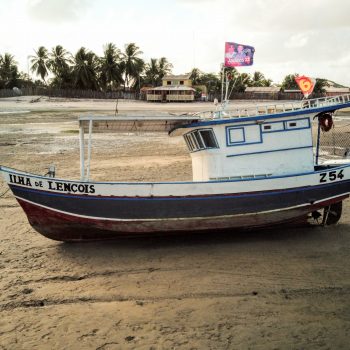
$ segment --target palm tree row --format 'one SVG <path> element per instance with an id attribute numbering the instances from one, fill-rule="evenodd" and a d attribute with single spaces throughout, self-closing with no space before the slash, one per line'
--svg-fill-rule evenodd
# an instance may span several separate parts
<path id="1" fill-rule="evenodd" d="M 166 74 L 170 73 L 172 66 L 165 57 L 159 59 L 151 59 L 150 64 L 146 64 L 143 59 L 138 57 L 143 53 L 135 43 L 126 44 L 124 52 L 122 52 L 112 43 L 108 43 L 104 48 L 104 52 L 102 57 L 98 57 L 95 53 L 83 47 L 79 49 L 74 56 L 67 52 L 63 47 L 59 45 L 53 48 L 50 53 L 44 46 L 39 47 L 34 56 L 31 56 L 31 71 L 40 77 L 45 84 L 50 72 L 54 76 L 50 80 L 50 85 L 54 87 L 98 90 L 109 91 L 120 89 L 123 85 L 124 88 L 141 88 L 141 83 L 158 84 L 162 77 Z"/>
<path id="2" fill-rule="evenodd" d="M 46 84 L 46 78 L 50 70 L 54 76 L 50 85 L 62 88 L 72 87 L 82 89 L 87 89 L 109 91 L 118 89 L 122 86 L 136 88 L 138 91 L 142 85 L 153 86 L 157 86 L 161 85 L 163 77 L 171 72 L 173 65 L 164 57 L 157 59 L 152 57 L 149 63 L 145 63 L 140 57 L 143 53 L 135 43 L 125 44 L 125 49 L 122 53 L 114 44 L 110 43 L 104 47 L 104 53 L 102 57 L 97 57 L 93 52 L 89 51 L 83 47 L 73 56 L 66 51 L 60 46 L 54 47 L 50 54 L 44 47 L 40 47 L 32 58 L 32 72 L 37 73 Z M 248 86 L 270 86 L 272 82 L 270 79 L 266 79 L 261 72 L 256 72 L 251 76 L 246 73 L 240 73 L 235 69 L 228 70 L 234 79 L 233 92 L 241 92 Z M 194 85 L 206 85 L 211 93 L 216 93 L 220 91 L 221 87 L 221 80 L 219 76 L 211 73 L 208 74 L 202 73 L 199 69 L 195 68 L 191 71 L 190 75 Z"/>
<path id="3" fill-rule="evenodd" d="M 42 84 L 61 89 L 84 89 L 106 91 L 112 91 L 129 88 L 139 91 L 142 86 L 160 86 L 164 76 L 171 73 L 173 66 L 165 57 L 151 58 L 148 64 L 140 57 L 143 53 L 135 43 L 126 44 L 123 52 L 112 43 L 108 43 L 104 47 L 103 55 L 100 57 L 86 48 L 82 47 L 73 55 L 59 45 L 53 47 L 50 52 L 42 46 L 35 50 L 35 55 L 30 56 L 31 70 L 35 75 L 39 76 L 42 82 L 36 80 L 35 84 Z M 11 54 L 7 53 L 0 55 L 0 88 L 11 88 L 15 86 L 25 86 L 32 83 L 27 74 L 19 72 L 17 63 Z M 230 80 L 230 92 L 243 92 L 247 86 L 271 86 L 273 80 L 265 78 L 264 74 L 260 72 L 249 73 L 240 73 L 234 68 L 224 70 Z M 219 94 L 221 90 L 222 78 L 221 74 L 207 73 L 202 72 L 196 67 L 189 73 L 194 85 L 205 85 L 209 93 Z M 282 89 L 298 89 L 294 79 L 297 74 L 290 74 L 285 77 L 281 85 Z M 314 92 L 324 92 L 324 88 L 327 84 L 327 80 L 318 78 Z"/>
<path id="4" fill-rule="evenodd" d="M 244 92 L 245 88 L 249 86 L 261 87 L 266 86 L 264 87 L 271 86 L 273 80 L 269 79 L 266 79 L 264 75 L 260 72 L 256 71 L 251 75 L 247 73 L 240 73 L 234 68 L 225 68 L 225 75 L 229 82 L 229 87 L 232 92 Z M 194 68 L 190 73 L 190 77 L 194 85 L 203 85 L 207 86 L 208 92 L 211 93 L 217 93 L 221 90 L 222 78 L 221 74 L 217 75 L 210 73 L 205 73 L 201 72 L 198 68 Z"/>

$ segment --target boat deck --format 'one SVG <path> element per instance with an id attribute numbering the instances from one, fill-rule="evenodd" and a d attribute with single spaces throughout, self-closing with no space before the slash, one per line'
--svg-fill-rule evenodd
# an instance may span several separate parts
<path id="1" fill-rule="evenodd" d="M 216 111 L 215 112 L 211 111 L 196 113 L 193 115 L 200 115 L 202 119 L 208 120 L 213 119 L 224 119 L 236 117 L 240 118 L 243 117 L 249 117 L 276 114 L 287 113 L 302 110 L 310 110 L 310 113 L 318 109 L 328 107 L 336 107 L 336 109 L 342 108 L 350 106 L 350 94 L 341 95 L 332 97 L 326 97 L 296 101 L 283 102 L 263 105 L 258 105 L 249 107 Z"/>
<path id="2" fill-rule="evenodd" d="M 323 111 L 331 111 L 343 108 L 350 107 L 350 94 L 340 95 L 341 96 L 319 98 L 297 101 L 292 101 L 261 105 L 255 105 L 242 108 L 224 108 L 214 111 L 206 111 L 176 115 L 167 114 L 150 116 L 138 115 L 100 116 L 83 116 L 79 118 L 80 125 L 84 127 L 85 132 L 89 130 L 91 122 L 95 132 L 133 132 L 137 131 L 154 132 L 169 132 L 175 128 L 196 122 L 214 120 L 225 120 L 233 118 L 259 117 L 264 116 L 274 116 L 288 114 L 295 112 L 316 113 Z"/>

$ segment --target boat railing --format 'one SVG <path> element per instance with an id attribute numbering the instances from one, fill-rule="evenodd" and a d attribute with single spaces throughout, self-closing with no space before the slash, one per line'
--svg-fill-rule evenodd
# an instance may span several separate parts
<path id="1" fill-rule="evenodd" d="M 344 95 L 324 97 L 319 98 L 296 101 L 283 102 L 264 105 L 246 106 L 248 107 L 229 109 L 222 109 L 215 111 L 208 111 L 195 113 L 194 115 L 199 116 L 203 120 L 234 118 L 249 117 L 255 116 L 277 114 L 304 109 L 312 109 L 348 103 L 350 102 L 350 94 L 344 94 Z"/>

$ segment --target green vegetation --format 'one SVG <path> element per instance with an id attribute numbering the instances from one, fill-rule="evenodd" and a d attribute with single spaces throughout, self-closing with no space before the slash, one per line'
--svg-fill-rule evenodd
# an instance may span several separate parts
<path id="1" fill-rule="evenodd" d="M 14 57 L 8 53 L 5 53 L 2 57 L 0 54 L 0 88 L 11 88 L 15 86 L 17 82 L 20 78 L 20 75 L 18 71 L 17 63 L 14 59 Z"/>
<path id="2" fill-rule="evenodd" d="M 75 89 L 101 91 L 105 92 L 123 90 L 138 91 L 144 86 L 161 86 L 163 76 L 171 73 L 173 66 L 165 57 L 153 58 L 147 63 L 140 57 L 143 53 L 135 43 L 126 44 L 123 52 L 112 43 L 108 43 L 104 47 L 103 55 L 100 57 L 83 46 L 73 55 L 60 45 L 55 46 L 50 51 L 42 46 L 35 50 L 35 55 L 30 56 L 31 72 L 41 79 L 35 81 L 31 80 L 27 74 L 19 72 L 17 63 L 12 55 L 8 53 L 0 54 L 0 89 L 10 89 L 14 87 L 41 86 L 47 86 L 60 89 Z M 272 80 L 265 77 L 263 73 L 257 71 L 252 74 L 240 73 L 234 68 L 227 68 L 224 73 L 228 75 L 232 92 L 243 92 L 247 86 L 261 87 L 272 86 Z M 220 94 L 222 77 L 221 73 L 204 73 L 197 68 L 193 68 L 189 73 L 194 86 L 206 85 L 209 94 Z M 281 85 L 282 90 L 299 89 L 294 79 L 298 74 L 289 74 L 284 79 Z M 317 78 L 314 93 L 323 93 L 326 86 L 342 86 L 324 79 Z"/>

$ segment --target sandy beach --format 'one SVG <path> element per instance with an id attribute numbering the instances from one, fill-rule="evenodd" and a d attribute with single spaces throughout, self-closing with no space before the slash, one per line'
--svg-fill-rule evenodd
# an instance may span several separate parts
<path id="1" fill-rule="evenodd" d="M 70 244 L 53 241 L 41 236 L 31 228 L 22 210 L 1 178 L 0 183 L 0 273 L 0 350 L 17 349 L 154 349 L 348 349 L 350 336 L 350 200 L 345 202 L 341 221 L 336 226 L 291 228 L 231 234 L 182 235 L 178 236 L 122 239 L 111 242 L 79 243 Z M 37 97 L 0 98 L 0 164 L 44 175 L 49 164 L 56 164 L 56 177 L 79 179 L 79 150 L 77 117 L 81 115 L 115 115 L 115 101 L 50 99 L 44 98 L 32 103 Z M 96 134 L 93 138 L 91 173 L 93 180 L 167 181 L 191 179 L 191 161 L 183 140 L 160 134 L 141 134 L 137 136 L 126 134 Z M 118 113 L 180 113 L 214 110 L 212 103 L 160 104 L 130 101 L 118 101 Z M 245 101 L 234 102 L 241 107 L 251 102 Z"/>

